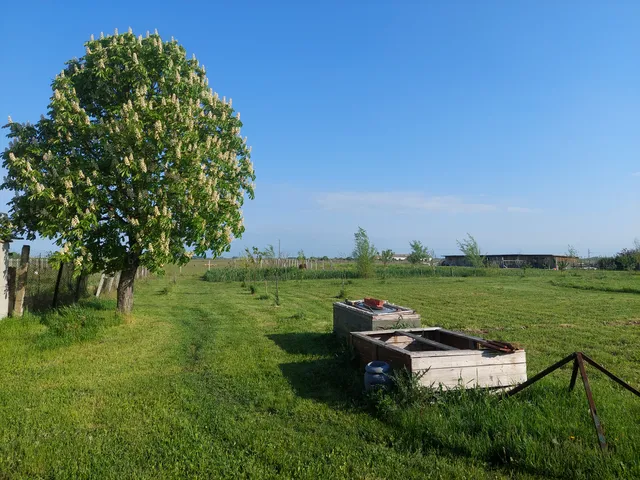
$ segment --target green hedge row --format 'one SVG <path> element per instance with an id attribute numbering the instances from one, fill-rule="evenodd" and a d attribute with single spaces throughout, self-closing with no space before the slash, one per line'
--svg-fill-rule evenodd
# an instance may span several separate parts
<path id="1" fill-rule="evenodd" d="M 357 271 L 350 266 L 346 267 L 322 270 L 300 269 L 293 267 L 275 267 L 255 268 L 227 267 L 211 269 L 204 274 L 203 279 L 212 282 L 241 281 L 249 282 L 254 281 L 274 280 L 277 276 L 280 281 L 293 280 L 320 279 L 350 279 L 359 278 Z M 471 268 L 472 267 L 417 266 L 391 265 L 385 267 L 381 265 L 375 267 L 376 278 L 441 277 L 503 276 L 544 275 L 548 270 L 525 269 Z"/>

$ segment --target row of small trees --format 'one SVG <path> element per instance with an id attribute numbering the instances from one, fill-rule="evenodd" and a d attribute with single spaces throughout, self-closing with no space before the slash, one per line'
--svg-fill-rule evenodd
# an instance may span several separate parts
<path id="1" fill-rule="evenodd" d="M 393 260 L 394 252 L 390 248 L 379 252 L 369 239 L 366 231 L 360 226 L 355 234 L 355 244 L 352 256 L 356 262 L 357 271 L 362 278 L 371 277 L 374 273 L 374 264 L 378 257 L 385 267 Z M 468 234 L 466 239 L 457 242 L 461 252 L 465 255 L 472 266 L 477 267 L 481 266 L 485 264 L 485 257 L 481 253 L 480 248 L 474 237 Z M 410 243 L 410 253 L 407 257 L 407 261 L 414 265 L 429 263 L 430 265 L 434 260 L 434 252 L 431 250 L 419 240 L 415 240 Z"/>
<path id="2" fill-rule="evenodd" d="M 356 266 L 359 276 L 366 278 L 374 275 L 374 263 L 379 258 L 385 267 L 393 260 L 393 250 L 389 249 L 379 252 L 369 239 L 366 231 L 360 226 L 355 234 L 355 244 L 352 256 L 356 262 Z M 415 240 L 410 243 L 411 252 L 407 259 L 411 264 L 421 264 L 432 260 L 433 254 L 430 250 L 419 241 Z"/>

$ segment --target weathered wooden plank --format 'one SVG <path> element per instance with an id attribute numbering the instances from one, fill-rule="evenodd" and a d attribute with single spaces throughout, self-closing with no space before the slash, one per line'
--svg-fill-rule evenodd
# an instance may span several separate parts
<path id="1" fill-rule="evenodd" d="M 389 313 L 387 316 L 379 316 L 374 318 L 371 323 L 371 330 L 377 330 L 397 329 L 411 327 L 420 327 L 421 323 L 420 316 L 417 314 L 398 316 Z"/>
<path id="2" fill-rule="evenodd" d="M 365 331 L 357 332 L 365 336 L 376 338 L 389 334 L 389 335 L 393 335 L 396 331 L 418 333 L 427 331 L 431 331 L 440 330 L 440 327 L 423 327 L 419 328 L 409 328 L 395 329 L 383 330 L 369 331 Z"/>
<path id="3" fill-rule="evenodd" d="M 359 332 L 351 332 L 351 335 L 357 338 L 365 343 L 370 343 L 378 346 L 384 348 L 388 349 L 393 350 L 403 355 L 410 356 L 410 352 L 403 349 L 397 347 L 392 344 L 387 344 L 380 340 L 364 335 Z"/>
<path id="4" fill-rule="evenodd" d="M 516 364 L 492 365 L 460 368 L 449 368 L 431 369 L 425 372 L 420 381 L 422 385 L 435 387 L 442 385 L 450 388 L 462 385 L 468 388 L 476 386 L 481 387 L 494 387 L 512 385 L 526 381 L 526 364 L 522 363 Z M 420 373 L 419 369 L 414 372 Z"/>
<path id="5" fill-rule="evenodd" d="M 15 296 L 15 303 L 13 309 L 14 316 L 23 316 L 24 299 L 26 295 L 26 290 L 28 273 L 30 250 L 30 245 L 23 245 L 21 251 L 20 264 L 17 270 L 17 286 Z"/>
<path id="6" fill-rule="evenodd" d="M 445 356 L 468 355 L 504 355 L 509 355 L 513 353 L 508 353 L 485 349 L 477 349 L 466 349 L 446 351 L 429 351 L 415 352 L 412 354 L 416 357 L 430 357 Z M 525 350 L 517 350 L 515 353 Z"/>
<path id="7" fill-rule="evenodd" d="M 112 289 L 114 282 L 115 278 L 115 274 L 111 274 L 109 278 L 109 280 L 107 288 L 107 293 L 110 293 Z"/>
<path id="8" fill-rule="evenodd" d="M 466 379 L 462 378 L 440 379 L 436 381 L 432 381 L 427 377 L 422 377 L 420 380 L 420 384 L 427 387 L 437 388 L 441 386 L 447 389 L 457 388 L 461 386 L 465 388 L 511 388 L 516 385 L 520 384 L 526 380 L 526 376 L 522 375 L 523 376 L 495 376 L 489 379 L 483 378 L 472 378 Z"/>
<path id="9" fill-rule="evenodd" d="M 105 274 L 103 273 L 102 272 L 99 282 L 95 295 L 95 297 L 99 297 L 101 293 L 104 283 L 105 278 Z"/>
<path id="10" fill-rule="evenodd" d="M 17 268 L 10 265 L 7 269 L 7 278 L 8 310 L 7 314 L 12 317 L 15 305 L 16 289 Z"/>
<path id="11" fill-rule="evenodd" d="M 410 355 L 406 352 L 399 349 L 379 348 L 377 350 L 377 360 L 384 361 L 390 365 L 394 370 L 405 368 L 410 372 L 412 372 L 412 365 Z"/>
<path id="12" fill-rule="evenodd" d="M 337 336 L 342 337 L 348 336 L 349 332 L 374 331 L 385 331 L 391 328 L 396 329 L 407 325 L 420 327 L 420 315 L 404 307 L 394 307 L 404 309 L 398 312 L 379 314 L 363 310 L 341 302 L 335 302 L 333 305 L 333 329 Z"/>
<path id="13" fill-rule="evenodd" d="M 415 334 L 408 332 L 395 332 L 399 335 L 406 336 L 420 343 L 428 346 L 433 348 L 437 350 L 445 350 L 443 351 L 451 350 L 455 350 L 455 348 L 445 344 L 431 340 Z"/>
<path id="14" fill-rule="evenodd" d="M 476 348 L 476 341 L 472 338 L 468 336 L 464 335 L 459 335 L 454 332 L 451 332 L 440 328 L 437 332 L 437 337 L 439 342 L 447 344 L 454 347 L 458 349 L 472 349 Z"/>
<path id="15" fill-rule="evenodd" d="M 351 343 L 355 351 L 359 354 L 360 362 L 362 366 L 366 365 L 369 361 L 378 360 L 384 361 L 390 364 L 392 368 L 400 368 L 405 367 L 411 372 L 411 361 L 410 352 L 375 339 L 361 335 L 357 332 L 351 332 Z"/>
<path id="16" fill-rule="evenodd" d="M 484 351 L 479 351 L 480 355 L 476 354 L 476 351 L 472 351 L 465 355 L 456 355 L 432 357 L 416 357 L 412 355 L 412 361 L 414 370 L 453 368 L 459 368 L 477 366 L 491 366 L 521 364 L 526 364 L 526 353 L 522 351 L 515 352 L 511 354 L 483 355 Z"/>
<path id="17" fill-rule="evenodd" d="M 407 337 L 392 337 L 387 340 L 384 340 L 385 344 L 396 346 L 396 347 L 405 349 L 408 345 L 414 342 L 414 340 Z"/>

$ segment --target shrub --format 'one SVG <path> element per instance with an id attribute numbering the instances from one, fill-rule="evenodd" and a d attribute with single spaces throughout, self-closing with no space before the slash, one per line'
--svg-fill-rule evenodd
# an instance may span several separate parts
<path id="1" fill-rule="evenodd" d="M 617 267 L 616 262 L 616 258 L 614 257 L 600 257 L 597 262 L 597 268 L 603 270 L 616 270 Z"/>
<path id="2" fill-rule="evenodd" d="M 465 256 L 468 263 L 472 266 L 476 268 L 481 267 L 485 265 L 486 257 L 482 254 L 479 246 L 477 242 L 473 236 L 468 233 L 467 238 L 461 241 L 458 240 L 457 243 L 460 250 Z"/>
<path id="3" fill-rule="evenodd" d="M 410 243 L 411 252 L 407 259 L 412 265 L 415 265 L 423 263 L 426 261 L 432 261 L 433 253 L 429 251 L 428 247 L 424 246 L 420 241 L 416 240 Z"/>
<path id="4" fill-rule="evenodd" d="M 363 228 L 359 227 L 354 236 L 355 238 L 355 246 L 352 254 L 356 261 L 357 270 L 360 277 L 367 278 L 375 275 L 374 261 L 378 253 L 374 245 L 370 243 L 370 241 L 366 232 Z"/>
<path id="5" fill-rule="evenodd" d="M 640 266 L 639 258 L 639 254 L 638 250 L 634 249 L 624 249 L 617 254 L 615 258 L 617 270 L 627 270 L 629 271 L 638 270 Z"/>

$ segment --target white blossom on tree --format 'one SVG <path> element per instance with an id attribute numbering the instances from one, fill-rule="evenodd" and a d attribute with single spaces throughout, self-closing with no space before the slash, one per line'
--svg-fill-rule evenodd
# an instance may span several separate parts
<path id="1" fill-rule="evenodd" d="M 77 273 L 95 271 L 122 271 L 118 294 L 118 310 L 128 312 L 132 307 L 134 274 L 139 265 L 160 273 L 165 263 L 186 263 L 193 253 L 202 254 L 209 250 L 218 255 L 229 249 L 229 243 L 244 232 L 241 210 L 245 196 L 253 198 L 255 176 L 250 159 L 250 149 L 240 135 L 242 124 L 230 105 L 209 88 L 204 69 L 195 58 L 187 59 L 185 49 L 175 41 L 163 42 L 157 32 L 142 39 L 131 32 L 120 34 L 116 31 L 114 35 L 88 40 L 84 57 L 67 62 L 66 67 L 52 82 L 53 93 L 47 114 L 35 124 L 8 122 L 10 145 L 1 156 L 8 174 L 2 188 L 15 191 L 11 205 L 11 218 L 16 231 L 32 239 L 36 233 L 53 240 L 61 249 L 57 254 L 61 262 L 73 263 Z"/>

